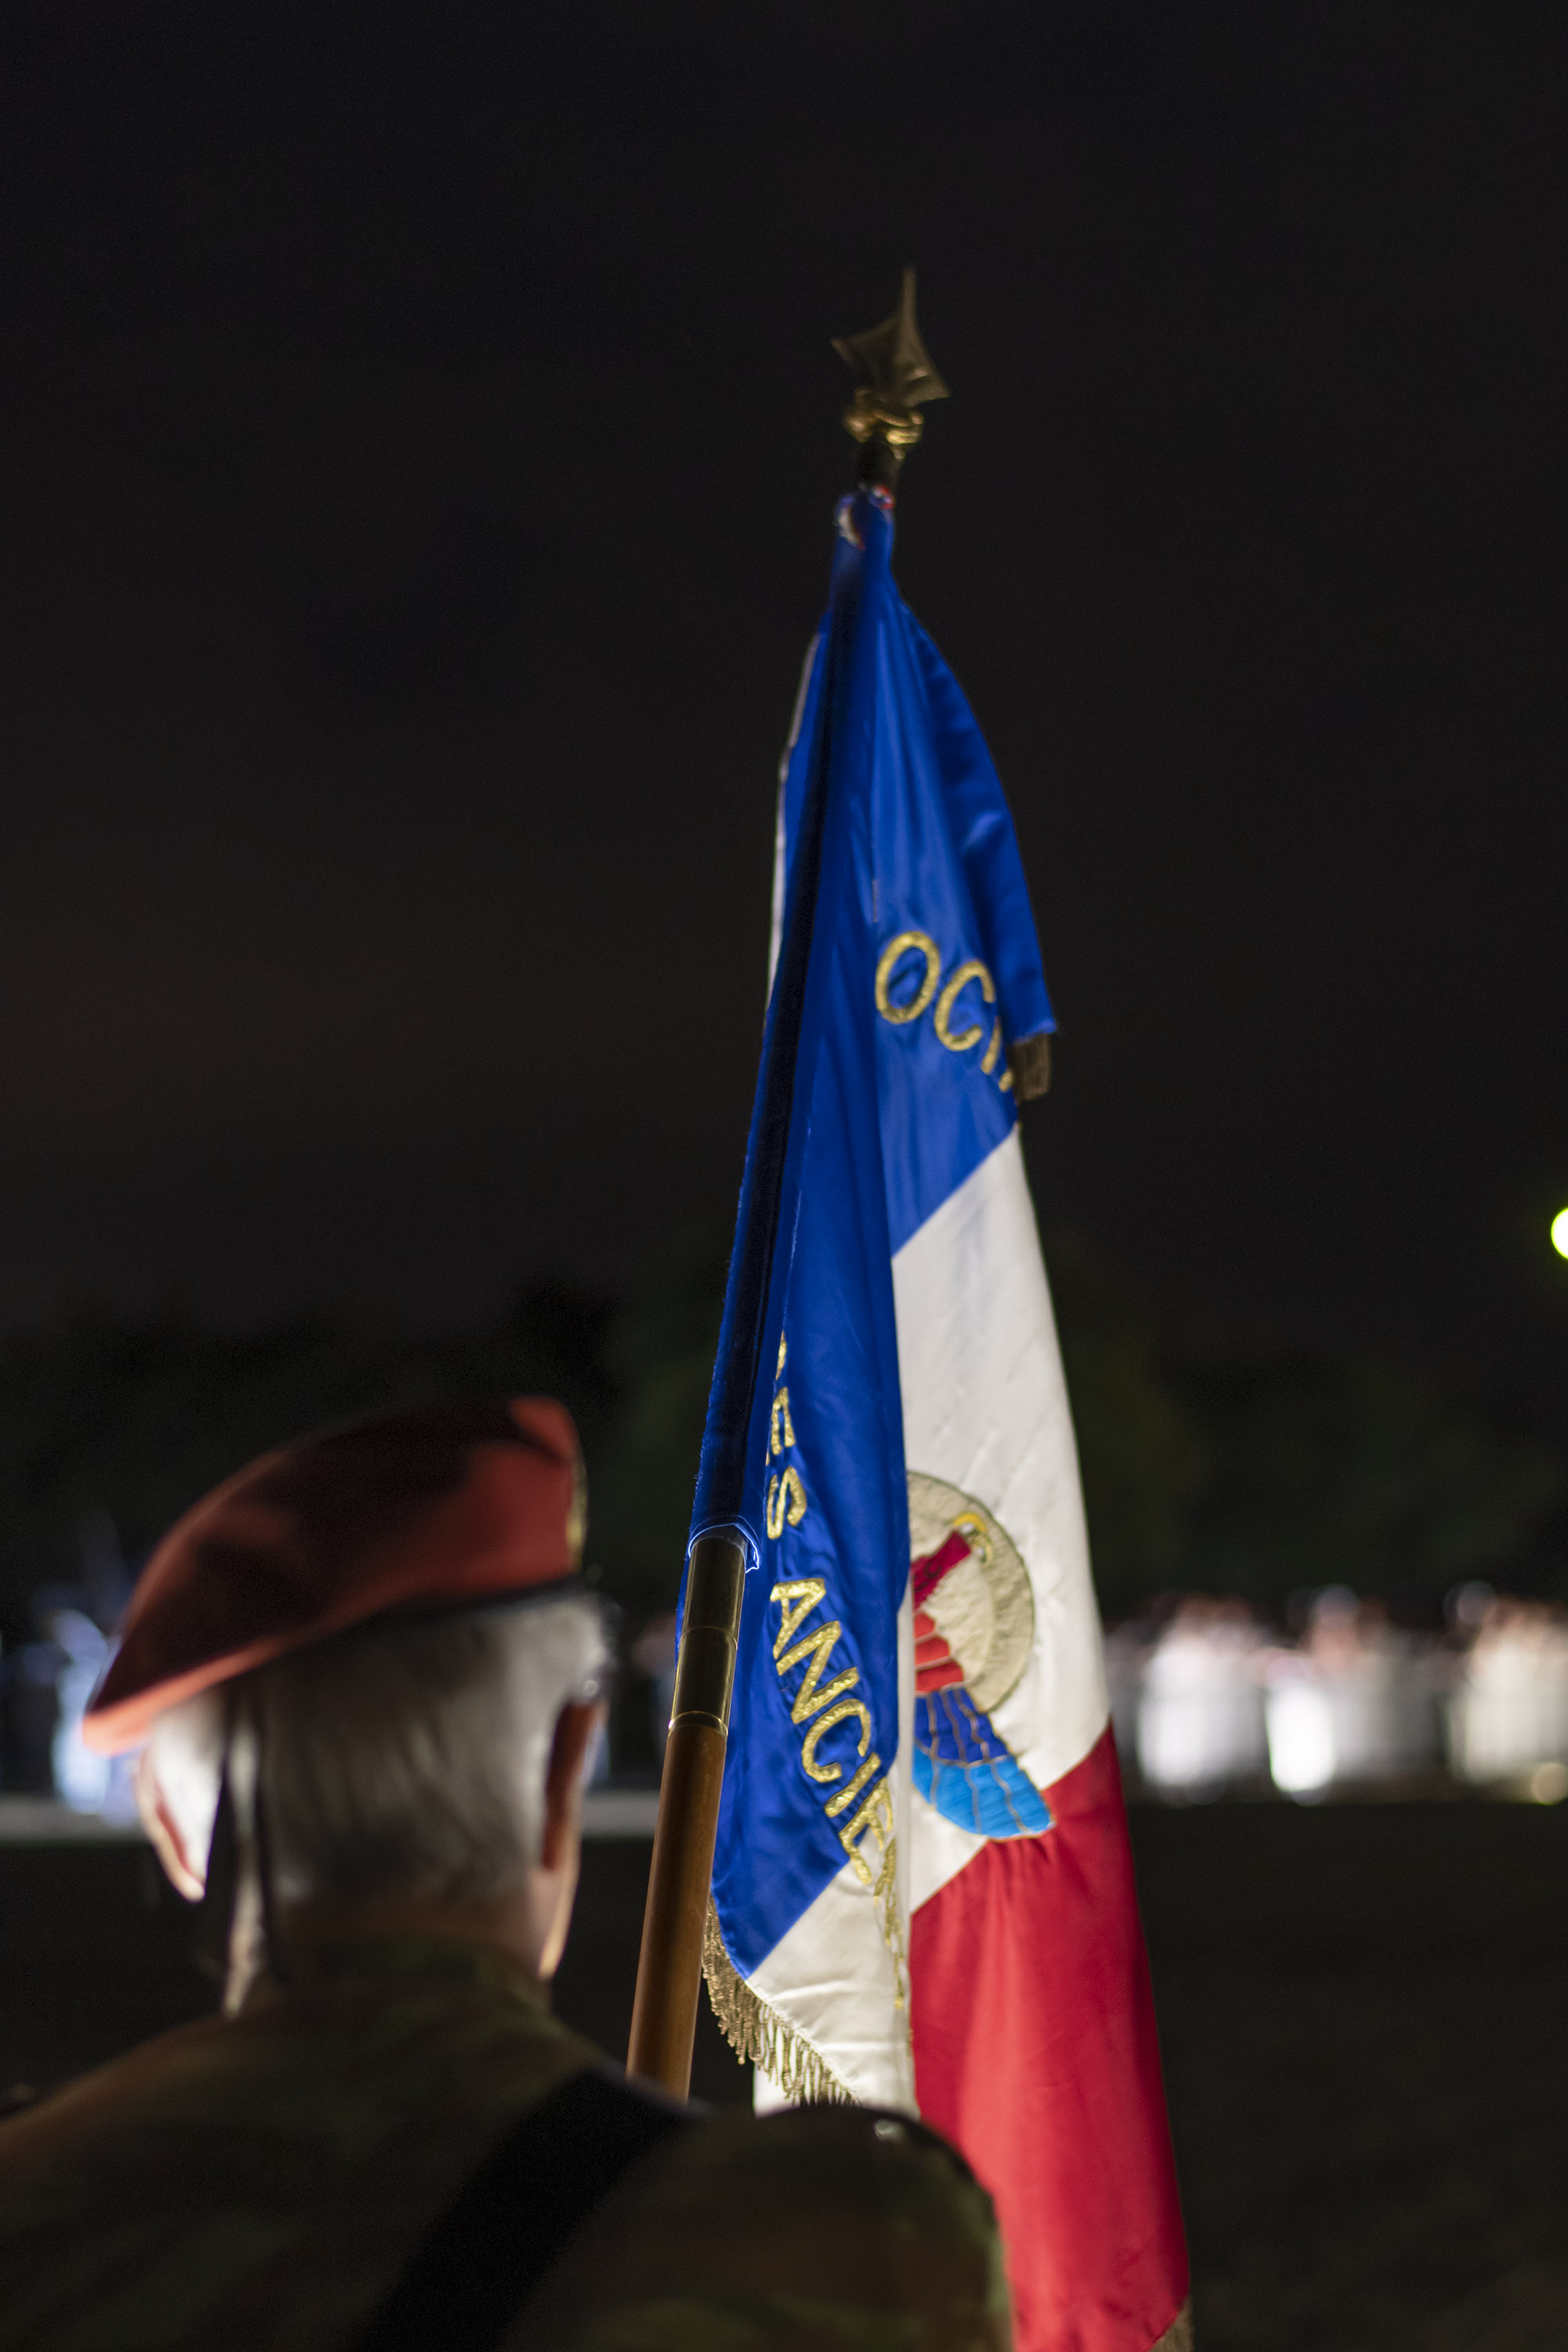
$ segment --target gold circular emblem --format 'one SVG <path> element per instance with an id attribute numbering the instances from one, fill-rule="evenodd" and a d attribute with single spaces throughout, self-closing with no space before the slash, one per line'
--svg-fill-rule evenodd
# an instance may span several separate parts
<path id="1" fill-rule="evenodd" d="M 956 1533 L 968 1546 L 968 1554 L 947 1570 L 921 1603 L 962 1668 L 968 1695 L 977 1710 L 988 1713 L 1006 1698 L 1019 1681 L 1033 1644 L 1035 1623 L 1033 1591 L 1026 1566 L 1015 1544 L 991 1513 L 973 1496 L 937 1478 L 912 1470 L 908 1476 L 911 1559 L 930 1559 Z"/>

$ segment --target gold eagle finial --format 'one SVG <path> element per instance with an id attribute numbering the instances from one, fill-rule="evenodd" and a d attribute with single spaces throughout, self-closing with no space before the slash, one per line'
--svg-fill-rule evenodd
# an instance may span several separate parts
<path id="1" fill-rule="evenodd" d="M 856 383 L 843 419 L 847 431 L 863 446 L 861 479 L 890 481 L 895 478 L 905 451 L 920 439 L 923 422 L 919 411 L 921 404 L 950 395 L 924 348 L 916 320 L 914 268 L 904 268 L 899 305 L 882 323 L 857 336 L 834 339 L 834 348 L 851 368 Z"/>

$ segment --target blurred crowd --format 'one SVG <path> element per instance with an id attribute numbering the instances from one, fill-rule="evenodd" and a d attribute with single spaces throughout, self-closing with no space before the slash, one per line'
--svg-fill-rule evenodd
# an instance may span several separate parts
<path id="1" fill-rule="evenodd" d="M 1285 1632 L 1241 1600 L 1177 1592 L 1108 1633 L 1107 1659 L 1117 1742 L 1131 1790 L 1176 1802 L 1273 1791 L 1310 1802 L 1337 1790 L 1418 1795 L 1461 1784 L 1553 1802 L 1568 1797 L 1568 1610 L 1552 1601 L 1510 1598 L 1473 1581 L 1451 1592 L 1441 1626 L 1396 1625 L 1382 1604 L 1342 1586 L 1324 1587 L 1292 1607 Z M 34 1636 L 0 1654 L 0 1795 L 53 1796 L 70 1809 L 123 1822 L 135 1815 L 128 1767 L 91 1752 L 79 1736 L 83 1712 L 108 1662 L 132 1580 L 110 1522 L 101 1515 L 80 1528 L 77 1580 L 36 1591 Z M 674 1683 L 676 1618 L 658 1613 L 627 1644 L 611 1738 L 595 1757 L 594 1778 L 655 1779 Z"/>
<path id="2" fill-rule="evenodd" d="M 0 1793 L 54 1797 L 75 1811 L 96 1814 L 116 1823 L 133 1821 L 136 1811 L 128 1759 L 100 1757 L 81 1738 L 82 1717 L 114 1648 L 114 1634 L 133 1583 L 110 1521 L 100 1514 L 84 1522 L 79 1532 L 79 1574 L 71 1584 L 41 1585 L 33 1598 L 34 1637 L 0 1653 Z"/>
<path id="3" fill-rule="evenodd" d="M 1121 1625 L 1108 1635 L 1107 1654 L 1118 1746 L 1133 1779 L 1150 1794 L 1181 1801 L 1269 1788 L 1308 1802 L 1340 1788 L 1417 1793 L 1441 1777 L 1554 1802 L 1568 1795 L 1568 1612 L 1552 1602 L 1510 1599 L 1472 1583 L 1453 1595 L 1442 1633 L 1396 1628 L 1381 1604 L 1332 1586 L 1312 1596 L 1290 1638 L 1280 1638 L 1241 1600 L 1180 1595 L 1152 1617 Z"/>

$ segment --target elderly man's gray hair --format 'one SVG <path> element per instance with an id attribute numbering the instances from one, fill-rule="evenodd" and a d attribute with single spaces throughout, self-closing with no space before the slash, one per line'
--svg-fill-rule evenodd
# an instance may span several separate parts
<path id="1" fill-rule="evenodd" d="M 591 1597 L 576 1594 L 516 1608 L 495 1608 L 430 1620 L 375 1623 L 283 1658 L 247 1677 L 261 1735 L 263 1786 L 274 1887 L 283 1901 L 347 1902 L 414 1895 L 484 1901 L 507 1892 L 540 1857 L 546 1779 L 555 1726 L 564 1706 L 600 1695 L 610 1654 L 602 1613 Z"/>

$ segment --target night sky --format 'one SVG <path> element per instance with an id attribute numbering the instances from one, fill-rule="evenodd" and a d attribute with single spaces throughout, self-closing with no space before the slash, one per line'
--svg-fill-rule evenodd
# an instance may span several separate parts
<path id="1" fill-rule="evenodd" d="M 875 322 L 914 261 L 926 341 L 954 396 L 932 410 L 900 497 L 900 580 L 970 693 L 1012 793 L 1062 1028 L 1054 1095 L 1025 1116 L 1042 1213 L 1083 1226 L 1151 1285 L 1279 1331 L 1460 1361 L 1551 1406 L 1568 1366 L 1568 1276 L 1544 1231 L 1568 1192 L 1563 411 L 1568 404 L 1568 22 L 1559 6 L 960 0 L 957 5 L 277 5 L 56 0 L 6 8 L 0 46 L 0 1318 L 48 1316 L 82 1300 L 252 1322 L 328 1304 L 435 1324 L 488 1316 L 531 1274 L 619 1282 L 682 1221 L 731 1214 L 762 1020 L 776 752 L 826 580 L 832 503 L 854 468 L 832 337 Z"/>

